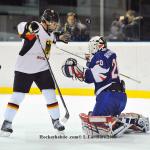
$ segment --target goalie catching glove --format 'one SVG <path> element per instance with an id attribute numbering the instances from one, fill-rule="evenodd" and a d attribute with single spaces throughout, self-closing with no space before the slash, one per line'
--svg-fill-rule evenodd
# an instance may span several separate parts
<path id="1" fill-rule="evenodd" d="M 61 69 L 62 69 L 62 71 L 64 75 L 65 76 L 69 78 L 73 78 L 74 80 L 74 78 L 79 80 L 80 81 L 84 81 L 84 72 L 85 68 L 84 68 L 78 64 L 76 59 L 72 58 L 68 58 L 65 62 Z"/>

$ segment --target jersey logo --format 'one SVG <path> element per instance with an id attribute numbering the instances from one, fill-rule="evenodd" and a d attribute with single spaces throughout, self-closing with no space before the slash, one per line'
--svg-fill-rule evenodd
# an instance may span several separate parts
<path id="1" fill-rule="evenodd" d="M 49 57 L 49 56 L 51 49 L 52 41 L 48 40 L 47 39 L 45 49 L 45 53 L 47 57 L 48 59 Z"/>

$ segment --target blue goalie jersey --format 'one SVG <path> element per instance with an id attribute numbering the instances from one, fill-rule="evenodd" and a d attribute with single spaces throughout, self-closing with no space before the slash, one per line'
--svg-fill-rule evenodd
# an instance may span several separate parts
<path id="1" fill-rule="evenodd" d="M 89 62 L 87 66 L 88 66 L 89 69 L 86 70 L 85 75 L 85 82 L 88 83 L 94 83 L 95 85 L 95 93 L 97 93 L 96 95 L 108 87 L 113 83 L 120 83 L 120 79 L 119 79 L 117 63 L 116 58 L 116 54 L 110 50 L 109 49 L 105 49 L 102 51 L 97 51 L 94 55 L 91 61 L 92 62 Z"/>
<path id="2" fill-rule="evenodd" d="M 120 82 L 119 76 L 118 74 L 118 70 L 116 58 L 116 54 L 110 50 L 108 49 L 104 49 L 104 51 L 97 51 L 94 55 L 91 61 L 88 65 L 89 68 L 86 70 L 85 75 L 85 82 L 90 83 L 94 83 L 95 85 L 96 103 L 91 115 L 96 116 L 116 116 L 120 114 L 124 109 L 126 105 L 127 99 L 127 98 L 123 84 L 123 81 Z"/>

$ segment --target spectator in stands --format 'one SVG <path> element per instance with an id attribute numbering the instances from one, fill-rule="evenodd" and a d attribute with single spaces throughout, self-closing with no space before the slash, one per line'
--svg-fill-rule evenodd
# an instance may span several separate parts
<path id="1" fill-rule="evenodd" d="M 118 20 L 117 18 L 116 20 L 112 22 L 111 29 L 110 33 L 108 37 L 108 40 L 112 41 L 116 40 L 117 41 L 127 40 L 125 41 L 135 41 L 139 40 L 140 28 L 140 22 L 143 17 L 139 16 L 136 17 L 136 15 L 135 11 L 131 10 L 129 10 L 127 11 L 125 16 L 120 16 Z"/>
<path id="2" fill-rule="evenodd" d="M 89 33 L 87 29 L 87 26 L 79 21 L 76 13 L 72 12 L 68 12 L 70 13 L 67 13 L 66 23 L 64 25 L 62 29 L 62 31 L 67 32 L 69 32 L 71 35 L 71 41 L 88 41 L 89 39 Z"/>
<path id="3" fill-rule="evenodd" d="M 140 22 L 143 17 L 141 16 L 136 16 L 136 12 L 132 10 L 128 10 L 126 13 L 125 17 L 122 16 L 122 20 L 120 20 L 124 23 L 124 27 L 123 31 L 126 37 L 126 40 L 131 41 L 135 41 L 139 40 L 140 30 Z"/>
<path id="4" fill-rule="evenodd" d="M 125 35 L 123 31 L 124 26 L 123 22 L 119 19 L 116 19 L 112 22 L 110 30 L 110 34 L 108 35 L 107 40 L 114 41 L 124 41 L 125 39 Z"/>

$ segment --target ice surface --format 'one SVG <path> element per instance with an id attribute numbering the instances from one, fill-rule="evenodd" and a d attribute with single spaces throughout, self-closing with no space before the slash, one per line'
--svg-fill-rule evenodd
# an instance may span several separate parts
<path id="1" fill-rule="evenodd" d="M 125 134 L 122 138 L 108 139 L 85 139 L 82 132 L 80 119 L 78 114 L 82 112 L 86 113 L 93 108 L 96 99 L 92 96 L 85 96 L 81 97 L 77 96 L 64 96 L 65 101 L 67 106 L 70 113 L 70 118 L 66 124 L 65 123 L 66 129 L 63 135 L 54 130 L 49 116 L 46 107 L 44 98 L 40 95 L 27 95 L 25 99 L 21 105 L 19 110 L 14 120 L 13 124 L 13 128 L 14 132 L 9 138 L 0 137 L 0 150 L 60 150 L 118 150 L 150 150 L 150 133 L 144 134 L 145 133 L 137 134 Z M 142 114 L 150 117 L 150 100 L 146 99 L 128 99 L 127 107 L 124 112 L 133 112 Z M 2 123 L 4 111 L 8 101 L 10 99 L 10 95 L 0 95 L 0 127 Z M 64 109 L 60 101 L 61 114 L 61 118 L 63 118 L 65 113 L 64 114 Z M 49 135 L 50 138 L 43 138 L 45 139 L 40 138 L 40 135 L 45 136 L 45 137 Z M 56 139 L 56 138 L 62 136 L 62 139 Z M 53 138 L 55 136 L 55 140 Z"/>

